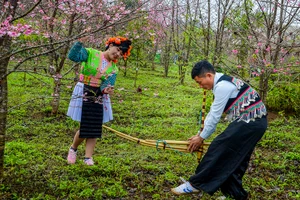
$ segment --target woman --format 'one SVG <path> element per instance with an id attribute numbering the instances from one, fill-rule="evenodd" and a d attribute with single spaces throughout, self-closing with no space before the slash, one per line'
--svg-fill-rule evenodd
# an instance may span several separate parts
<path id="1" fill-rule="evenodd" d="M 69 59 L 75 62 L 82 62 L 82 65 L 79 78 L 79 82 L 75 86 L 69 106 L 67 115 L 71 117 L 73 120 L 80 121 L 80 128 L 76 133 L 74 137 L 73 142 L 69 150 L 67 160 L 69 164 L 73 164 L 76 162 L 77 150 L 78 146 L 86 139 L 86 145 L 84 163 L 88 165 L 94 165 L 92 157 L 96 143 L 96 138 L 101 138 L 102 132 L 102 123 L 112 120 L 112 113 L 109 95 L 113 94 L 115 81 L 118 71 L 116 64 L 117 60 L 122 57 L 125 59 L 130 55 L 131 45 L 131 41 L 123 37 L 114 37 L 108 39 L 106 43 L 106 48 L 104 52 L 99 51 L 91 48 L 85 48 L 81 42 L 76 42 L 72 47 L 68 55 Z"/>

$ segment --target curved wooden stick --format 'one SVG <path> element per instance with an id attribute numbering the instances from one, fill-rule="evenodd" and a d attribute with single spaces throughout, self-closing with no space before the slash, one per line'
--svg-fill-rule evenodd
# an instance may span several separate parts
<path id="1" fill-rule="evenodd" d="M 204 128 L 205 112 L 206 112 L 205 107 L 206 109 L 206 91 L 207 90 L 203 89 L 203 98 L 202 107 L 201 122 L 201 126 L 200 130 L 201 132 Z M 202 157 L 203 154 L 199 152 L 203 151 L 203 146 L 204 145 L 200 146 L 199 151 L 197 153 L 197 158 L 199 164 Z"/>
<path id="2" fill-rule="evenodd" d="M 176 150 L 182 152 L 189 153 L 189 151 L 187 149 L 189 145 L 189 141 L 185 141 L 165 140 L 147 140 L 137 138 L 123 133 L 119 131 L 113 129 L 104 125 L 102 125 L 102 127 L 111 131 L 115 133 L 119 136 L 123 138 L 131 141 L 141 145 L 152 147 L 159 149 L 170 150 Z M 202 155 L 203 154 L 206 152 L 210 143 L 205 143 L 201 146 L 203 147 L 197 151 L 197 153 Z"/>

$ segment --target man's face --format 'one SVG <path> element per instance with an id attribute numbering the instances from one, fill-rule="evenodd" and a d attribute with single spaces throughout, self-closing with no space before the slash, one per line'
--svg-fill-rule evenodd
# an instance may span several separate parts
<path id="1" fill-rule="evenodd" d="M 201 76 L 197 76 L 193 79 L 199 84 L 200 88 L 201 88 L 205 89 L 210 90 L 213 88 L 214 82 L 214 74 L 210 73 L 206 73 L 205 75 L 200 77 Z"/>

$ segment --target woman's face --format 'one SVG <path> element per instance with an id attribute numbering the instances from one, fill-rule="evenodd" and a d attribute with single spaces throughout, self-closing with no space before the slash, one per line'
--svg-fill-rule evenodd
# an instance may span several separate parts
<path id="1" fill-rule="evenodd" d="M 113 46 L 112 43 L 109 47 L 108 51 L 107 49 L 108 58 L 110 61 L 113 60 L 117 60 L 123 57 L 123 53 L 121 49 L 117 46 Z"/>

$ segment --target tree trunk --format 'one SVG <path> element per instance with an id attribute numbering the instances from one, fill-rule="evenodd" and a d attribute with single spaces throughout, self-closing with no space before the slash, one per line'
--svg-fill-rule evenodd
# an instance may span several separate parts
<path id="1" fill-rule="evenodd" d="M 158 44 L 156 42 L 155 46 L 152 56 L 151 64 L 151 68 L 154 72 L 155 68 L 155 59 L 158 48 Z"/>
<path id="2" fill-rule="evenodd" d="M 205 42 L 204 49 L 205 47 L 204 52 L 204 56 L 206 60 L 209 60 L 210 43 L 210 38 L 211 38 L 210 34 L 211 24 L 211 1 L 209 0 L 207 1 L 208 5 L 208 11 L 207 15 L 208 13 L 207 29 L 204 29 L 204 31 L 205 35 L 204 33 L 205 38 L 204 41 Z"/>
<path id="3" fill-rule="evenodd" d="M 10 53 L 10 49 L 12 40 L 8 35 L 3 35 L 5 36 L 0 37 L 0 181 L 3 177 L 4 161 L 5 139 L 6 128 L 7 116 L 7 98 L 8 94 L 7 81 L 7 70 L 10 58 L 10 57 L 5 58 L 6 55 Z M 15 16 L 15 12 L 17 8 L 17 0 L 10 0 L 10 8 L 3 14 L 2 15 L 4 19 L 9 16 L 13 17 Z"/>
<path id="4" fill-rule="evenodd" d="M 7 97 L 8 93 L 7 86 L 7 77 L 5 76 L 7 72 L 8 62 L 9 64 L 9 58 L 0 61 L 0 77 L 4 77 L 5 78 L 1 78 L 0 83 L 0 181 L 3 177 L 4 158 L 5 140 L 6 127 L 7 115 Z M 11 42 L 8 37 L 4 37 L 4 39 L 0 38 L 0 52 L 5 52 L 4 48 L 6 48 L 10 46 Z"/>
<path id="5" fill-rule="evenodd" d="M 58 75 L 55 75 L 54 80 L 54 91 L 52 95 L 53 96 L 53 100 L 51 104 L 52 106 L 52 114 L 54 114 L 54 115 L 58 113 L 59 104 L 60 100 L 60 90 L 61 80 L 60 75 L 56 74 Z"/>
<path id="6" fill-rule="evenodd" d="M 50 60 L 53 59 L 55 60 L 56 66 L 56 73 L 54 76 L 54 91 L 53 96 L 54 98 L 51 104 L 52 106 L 52 114 L 54 115 L 58 113 L 59 106 L 60 102 L 60 94 L 61 76 L 61 72 L 62 70 L 67 57 L 67 55 L 69 48 L 70 42 L 67 42 L 67 43 L 62 50 L 59 57 L 55 51 L 54 50 L 53 54 L 50 54 Z M 74 21 L 76 14 L 74 14 L 70 16 L 69 22 L 68 37 L 71 37 L 73 31 L 74 25 Z M 53 31 L 53 27 L 51 27 L 51 34 Z M 51 48 L 54 49 L 54 47 L 55 46 L 51 45 Z M 55 15 L 52 16 L 55 17 Z M 59 60 L 60 58 L 60 62 Z"/>
<path id="7" fill-rule="evenodd" d="M 163 62 L 164 60 L 163 64 L 164 62 L 164 77 L 167 77 L 168 76 L 170 60 L 170 42 L 171 42 L 170 40 L 168 45 L 168 41 L 165 47 L 164 57 Z M 171 35 L 170 38 L 171 40 Z"/>

